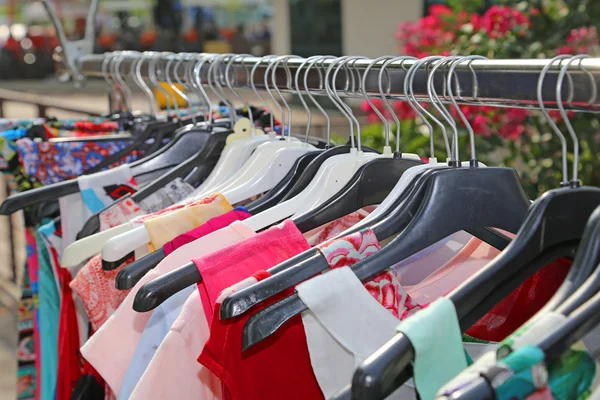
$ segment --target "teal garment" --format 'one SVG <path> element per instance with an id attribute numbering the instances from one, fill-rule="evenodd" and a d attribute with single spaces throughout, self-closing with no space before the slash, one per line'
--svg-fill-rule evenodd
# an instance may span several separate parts
<path id="1" fill-rule="evenodd" d="M 442 297 L 433 302 L 429 306 L 401 322 L 397 329 L 409 338 L 415 350 L 415 358 L 413 366 L 413 371 L 415 386 L 421 400 L 434 400 L 437 390 L 467 367 L 467 360 L 465 356 L 459 323 L 454 305 L 449 299 Z"/>
<path id="2" fill-rule="evenodd" d="M 43 237 L 41 231 L 48 232 L 49 224 L 39 229 L 36 234 L 39 264 L 39 323 L 41 358 L 41 381 L 40 392 L 41 400 L 51 400 L 55 399 L 56 393 L 56 386 L 58 370 L 58 337 L 60 313 L 60 300 L 57 283 L 52 265 L 51 254 Z"/>
<path id="3" fill-rule="evenodd" d="M 549 387 L 554 400 L 584 400 L 590 395 L 596 372 L 596 365 L 593 359 L 586 351 L 571 349 L 567 350 L 559 359 L 547 366 L 544 362 L 544 352 L 536 346 L 525 345 L 507 356 L 499 362 L 484 375 L 495 389 L 497 400 L 524 400 L 530 395 L 537 391 Z"/>

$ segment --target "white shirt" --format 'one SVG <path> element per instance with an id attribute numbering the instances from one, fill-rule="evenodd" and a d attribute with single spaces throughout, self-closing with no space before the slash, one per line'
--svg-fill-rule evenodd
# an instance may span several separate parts
<path id="1" fill-rule="evenodd" d="M 310 309 L 301 315 L 306 335 L 311 363 L 316 379 L 326 399 L 330 398 L 350 383 L 355 370 L 364 360 L 380 348 L 397 333 L 398 320 L 372 297 L 349 267 L 336 269 L 304 282 L 296 287 L 299 296 Z M 414 387 L 407 383 L 394 392 L 388 399 L 409 400 L 416 399 Z M 465 347 L 470 356 L 474 359 L 494 346 L 474 343 L 466 343 Z"/>

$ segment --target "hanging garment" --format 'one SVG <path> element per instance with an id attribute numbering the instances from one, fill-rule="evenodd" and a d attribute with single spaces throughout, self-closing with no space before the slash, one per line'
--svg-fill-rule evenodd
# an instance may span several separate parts
<path id="1" fill-rule="evenodd" d="M 155 249 L 161 248 L 166 243 L 172 240 L 178 236 L 202 225 L 212 218 L 224 214 L 234 209 L 227 201 L 224 196 L 219 194 L 209 202 L 201 204 L 197 204 L 184 207 L 174 212 L 157 216 L 153 218 L 145 220 L 144 224 L 151 240 L 152 246 Z"/>
<path id="2" fill-rule="evenodd" d="M 39 324 L 39 317 L 37 309 L 38 301 L 37 295 L 38 273 L 37 247 L 34 235 L 31 228 L 26 228 L 26 249 L 27 259 L 24 267 L 21 285 L 21 298 L 19 302 L 19 308 L 17 328 L 18 332 L 17 364 L 17 399 L 21 400 L 40 399 L 38 382 L 41 377 L 40 370 Z"/>
<path id="3" fill-rule="evenodd" d="M 17 141 L 17 149 L 20 161 L 26 174 L 35 178 L 46 185 L 76 178 L 84 173 L 86 169 L 95 166 L 109 156 L 120 151 L 129 144 L 125 141 L 53 142 L 36 142 L 28 138 L 24 138 Z M 142 154 L 136 150 L 108 166 L 112 168 L 124 163 L 130 163 L 138 159 Z"/>
<path id="4" fill-rule="evenodd" d="M 132 308 L 133 300 L 140 287 L 147 282 L 187 263 L 193 258 L 205 255 L 231 244 L 236 243 L 257 234 L 240 221 L 234 221 L 231 225 L 220 229 L 190 243 L 175 251 L 166 258 L 155 268 L 146 274 L 136 285 L 110 320 L 94 336 L 82 349 L 84 356 L 96 367 L 109 383 L 120 386 L 121 382 L 145 327 L 152 313 L 137 313 Z M 114 352 L 116 358 L 114 363 L 106 364 L 104 353 L 109 346 L 119 346 L 119 351 Z M 210 227 L 219 227 L 228 217 L 231 212 L 207 221 Z M 180 239 L 172 241 L 181 243 L 181 239 L 188 238 L 204 231 L 206 224 L 191 233 L 182 235 Z M 358 220 L 355 215 L 350 215 L 341 219 Z M 117 344 L 112 338 L 116 334 L 121 338 Z M 320 229 L 327 230 L 330 223 Z M 170 309 L 163 309 L 164 313 L 170 313 Z M 213 297 L 218 295 L 220 291 L 216 291 Z M 164 303 L 158 308 L 167 307 Z M 339 219 L 331 223 L 339 223 Z"/>
<path id="5" fill-rule="evenodd" d="M 184 310 L 174 324 L 138 383 L 131 398 L 160 398 L 168 393 L 173 396 L 187 397 L 190 389 L 195 393 L 213 392 L 211 387 L 204 387 L 204 382 L 197 377 L 206 375 L 208 371 L 196 362 L 196 358 L 204 346 L 208 337 L 208 325 L 213 319 L 213 307 L 204 303 L 208 301 L 216 301 L 223 290 L 252 275 L 261 266 L 268 268 L 309 248 L 308 244 L 290 219 L 239 243 L 227 247 L 194 260 L 204 279 L 198 285 L 201 296 L 190 297 L 184 306 Z M 177 375 L 157 382 L 155 378 L 162 370 L 166 362 L 177 362 L 189 367 L 181 369 Z M 205 334 L 199 334 L 198 326 L 207 323 Z"/>
<path id="6" fill-rule="evenodd" d="M 135 193 L 138 189 L 138 184 L 133 176 L 129 165 L 121 165 L 121 166 L 108 170 L 88 175 L 80 176 L 77 180 L 80 191 L 76 193 L 59 198 L 59 202 L 61 214 L 61 223 L 63 235 L 63 249 L 75 241 L 78 233 L 86 222 L 92 215 L 108 206 L 125 195 Z"/>
<path id="7" fill-rule="evenodd" d="M 166 257 L 167 256 L 177 249 L 183 246 L 209 234 L 230 225 L 235 221 L 241 221 L 250 217 L 252 215 L 243 207 L 240 206 L 227 213 L 209 220 L 204 224 L 185 233 L 181 234 L 174 239 L 164 244 L 163 249 Z"/>
<path id="8" fill-rule="evenodd" d="M 135 201 L 130 198 L 125 199 L 120 201 L 116 201 L 112 206 L 99 213 L 100 232 L 104 231 L 113 227 L 115 227 L 133 220 L 137 217 L 142 217 L 145 213 Z"/>
<path id="9" fill-rule="evenodd" d="M 146 370 L 161 344 L 180 314 L 188 298 L 196 291 L 195 287 L 191 286 L 172 296 L 154 310 L 147 323 L 140 337 L 126 372 L 122 380 L 121 386 L 116 399 L 129 399 L 138 382 Z"/>
<path id="10" fill-rule="evenodd" d="M 433 400 L 437 391 L 447 382 L 467 367 L 467 362 L 462 345 L 460 327 L 453 303 L 445 297 L 441 297 L 432 303 L 425 309 L 398 325 L 397 330 L 407 336 L 414 348 L 415 356 L 413 367 L 414 384 L 421 400 Z"/>
<path id="11" fill-rule="evenodd" d="M 68 269 L 60 268 L 58 272 L 60 276 L 61 297 L 59 330 L 58 333 L 58 352 L 60 356 L 58 362 L 56 396 L 56 400 L 69 400 L 74 389 L 81 376 L 81 369 L 82 361 L 79 355 L 80 341 L 78 319 L 72 292 L 69 284 L 72 278 Z"/>
<path id="12" fill-rule="evenodd" d="M 109 271 L 102 270 L 101 255 L 97 255 L 90 260 L 77 274 L 70 285 L 83 301 L 94 331 L 98 330 L 116 310 L 126 297 L 129 291 L 121 291 L 116 288 L 114 283 L 117 275 L 124 266 L 132 262 L 133 258 L 127 260 L 116 269 Z M 220 195 L 216 194 L 185 206 L 173 207 L 170 214 L 166 209 L 159 213 L 138 217 L 134 220 L 138 224 L 145 224 L 153 219 L 161 218 L 162 223 L 150 223 L 145 226 L 150 229 L 150 237 L 157 242 L 150 244 L 160 246 L 178 235 L 196 227 L 195 225 L 181 232 L 182 228 L 178 228 L 188 217 L 193 219 L 192 225 L 196 223 L 200 223 L 233 209 Z M 164 225 L 169 223 L 174 225 L 168 227 Z M 190 222 L 185 222 L 186 226 L 190 226 Z"/>
<path id="13" fill-rule="evenodd" d="M 142 200 L 138 205 L 147 213 L 157 212 L 182 201 L 190 195 L 194 191 L 194 187 L 180 178 L 176 178 L 163 187 L 157 190 Z"/>
<path id="14" fill-rule="evenodd" d="M 343 267 L 304 282 L 296 287 L 297 294 L 310 309 L 301 315 L 306 336 L 312 368 L 325 398 L 329 398 L 345 387 L 352 379 L 355 369 L 368 357 L 376 351 L 395 335 L 398 319 L 374 299 L 348 267 Z M 407 384 L 397 389 L 389 399 L 410 400 L 416 398 L 414 387 Z M 492 349 L 490 345 L 475 343 L 465 343 L 464 347 L 472 359 L 476 359 L 487 350 Z"/>
<path id="15" fill-rule="evenodd" d="M 55 397 L 58 368 L 58 335 L 60 315 L 60 299 L 55 272 L 54 271 L 52 257 L 52 248 L 46 240 L 42 236 L 42 231 L 49 235 L 48 228 L 53 229 L 53 223 L 51 222 L 38 230 L 37 241 L 37 245 L 39 265 L 39 318 L 41 361 L 41 399 L 51 399 Z"/>
<path id="16" fill-rule="evenodd" d="M 509 355 L 542 339 L 550 332 L 565 323 L 567 318 L 560 313 L 549 311 L 529 322 L 507 338 L 492 351 L 485 354 L 472 365 L 444 385 L 438 392 L 438 397 L 442 398 L 449 397 L 455 392 L 469 385 L 495 368 L 498 362 L 503 362 Z M 554 371 L 556 389 L 552 389 L 552 393 L 556 392 L 568 397 L 555 397 L 558 398 L 580 398 L 574 393 L 581 389 L 583 394 L 590 385 L 584 383 L 583 388 L 576 388 L 560 384 L 560 377 L 574 371 L 585 378 L 585 374 L 578 365 L 581 361 L 584 365 L 589 353 L 585 350 L 585 346 L 580 342 L 560 357 L 560 360 L 552 364 L 552 368 L 549 368 L 550 374 Z M 544 394 L 548 390 L 548 385 L 540 383 L 538 395 Z M 597 383 L 598 373 L 594 372 L 593 387 Z M 525 391 L 529 391 L 525 397 L 533 392 L 530 386 L 526 386 Z M 600 370 L 597 364 L 593 367 L 595 372 Z M 549 399 L 553 398 L 551 393 Z M 572 360 L 572 364 L 567 361 Z"/>
<path id="17" fill-rule="evenodd" d="M 588 352 L 569 349 L 556 361 L 548 365 L 544 364 L 544 354 L 542 350 L 534 346 L 526 345 L 517 350 L 506 357 L 483 375 L 491 384 L 495 391 L 498 400 L 527 399 L 532 395 L 543 399 L 563 400 L 588 398 L 591 392 L 596 373 L 596 364 Z"/>
<path id="18" fill-rule="evenodd" d="M 153 312 L 141 313 L 135 312 L 132 307 L 135 295 L 144 284 L 188 262 L 194 257 L 203 255 L 240 241 L 256 234 L 241 223 L 234 222 L 230 226 L 219 230 L 182 247 L 171 254 L 145 275 L 134 287 L 104 326 L 82 347 L 81 351 L 85 359 L 91 363 L 111 386 L 115 392 L 119 392 L 121 384 L 143 332 Z M 114 356 L 108 359 L 104 356 L 109 348 Z M 115 342 L 113 337 L 120 337 L 119 341 Z"/>

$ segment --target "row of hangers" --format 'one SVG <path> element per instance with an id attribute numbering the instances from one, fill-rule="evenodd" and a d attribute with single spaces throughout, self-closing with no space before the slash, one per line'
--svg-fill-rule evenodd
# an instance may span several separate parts
<path id="1" fill-rule="evenodd" d="M 600 203 L 600 189 L 580 185 L 577 175 L 578 159 L 578 139 L 568 119 L 562 98 L 566 77 L 569 103 L 575 90 L 568 71 L 574 63 L 590 78 L 593 89 L 590 104 L 596 104 L 595 80 L 581 63 L 588 55 L 554 57 L 542 70 L 537 81 L 538 106 L 561 141 L 563 156 L 563 182 L 561 188 L 550 190 L 532 203 L 526 196 L 516 173 L 513 169 L 480 165 L 476 158 L 473 131 L 457 104 L 455 92 L 460 93 L 460 83 L 455 73 L 456 67 L 482 57 L 434 56 L 414 61 L 405 71 L 403 84 L 405 98 L 429 129 L 433 150 L 433 122 L 439 127 L 445 139 L 448 162 L 438 162 L 432 152 L 428 163 L 422 163 L 418 157 L 400 152 L 400 124 L 396 118 L 397 149 L 394 153 L 389 145 L 390 125 L 372 103 L 366 89 L 367 73 L 374 67 L 379 68 L 379 96 L 387 108 L 391 84 L 386 68 L 392 63 L 403 62 L 412 58 L 386 56 L 371 60 L 362 73 L 355 65 L 361 57 L 312 57 L 304 60 L 292 78 L 286 62 L 296 56 L 264 57 L 259 62 L 269 62 L 263 80 L 266 87 L 273 86 L 287 110 L 288 117 L 271 92 L 266 91 L 282 113 L 283 137 L 257 134 L 252 123 L 250 135 L 241 147 L 257 146 L 238 168 L 220 168 L 238 141 L 225 144 L 215 167 L 194 193 L 198 198 L 219 190 L 232 204 L 266 191 L 267 195 L 249 207 L 254 216 L 244 222 L 257 232 L 289 217 L 305 232 L 368 205 L 379 205 L 373 213 L 340 237 L 370 226 L 380 241 L 399 235 L 379 252 L 354 265 L 352 269 L 363 282 L 404 259 L 458 231 L 464 230 L 502 250 L 501 254 L 477 274 L 450 294 L 464 331 L 534 272 L 552 260 L 565 256 L 576 257 L 564 284 L 545 309 L 553 309 L 563 303 L 561 310 L 577 313 L 561 331 L 561 343 L 579 337 L 598 317 L 587 319 L 592 311 L 582 307 L 596 307 L 600 281 L 596 269 L 600 261 L 598 230 L 598 213 L 592 214 Z M 304 91 L 322 111 L 306 84 L 309 69 L 314 67 L 321 72 L 321 89 L 350 123 L 350 144 L 321 150 L 291 138 L 291 109 L 281 93 L 275 80 L 277 68 L 284 68 L 288 89 L 296 91 L 306 109 L 298 81 L 305 66 Z M 409 377 L 408 367 L 414 356 L 412 345 L 401 333 L 358 367 L 351 386 L 337 398 L 384 398 Z M 239 316 L 257 304 L 330 268 L 318 250 L 311 249 L 269 270 L 273 276 L 228 297 L 221 305 L 221 320 Z M 142 228 L 126 225 L 74 242 L 63 254 L 63 266 L 72 266 L 101 251 L 105 269 L 109 269 L 149 239 Z M 224 94 L 224 85 L 240 100 L 230 76 L 230 68 L 236 60 L 243 61 L 245 55 L 202 55 L 160 55 L 177 59 L 195 56 L 196 64 L 186 70 L 186 80 L 177 81 L 188 90 L 203 91 L 203 80 L 234 111 L 233 103 Z M 249 348 L 272 334 L 288 320 L 307 309 L 297 295 L 292 295 L 251 316 L 244 330 L 243 349 Z M 142 286 L 134 302 L 134 309 L 141 312 L 153 309 L 170 296 L 202 279 L 196 267 L 190 263 Z M 360 143 L 360 124 L 340 95 L 340 91 L 355 95 L 361 93 L 384 123 L 386 144 L 383 154 L 367 151 Z M 572 179 L 567 176 L 567 142 L 563 134 L 547 113 L 542 96 L 545 76 L 556 63 L 559 69 L 555 91 L 556 103 L 575 146 Z M 131 288 L 161 257 L 160 251 L 139 259 L 119 272 L 116 284 L 119 289 Z M 450 101 L 469 131 L 471 159 L 460 163 L 457 124 L 443 104 Z M 415 74 L 427 73 L 428 100 L 442 119 L 420 104 L 414 93 Z M 210 112 L 199 122 L 183 129 L 197 129 L 200 124 L 213 135 L 215 121 Z M 245 76 L 247 83 L 263 101 L 254 84 L 257 63 Z M 343 70 L 346 82 L 343 90 L 335 87 Z M 515 233 L 516 237 L 511 241 L 493 228 Z M 144 56 L 120 53 L 116 58 L 139 57 L 136 66 Z M 271 169 L 279 169 L 279 174 L 266 184 Z M 201 79 L 204 64 L 208 65 L 207 78 Z M 441 75 L 443 92 L 438 95 Z M 287 168 L 277 167 L 285 159 Z M 258 193 L 256 181 L 264 185 Z M 479 84 L 473 73 L 473 86 Z"/>

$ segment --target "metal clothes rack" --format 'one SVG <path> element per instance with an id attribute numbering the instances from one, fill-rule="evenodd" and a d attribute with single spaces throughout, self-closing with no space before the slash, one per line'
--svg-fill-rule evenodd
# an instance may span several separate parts
<path id="1" fill-rule="evenodd" d="M 552 60 L 546 59 L 531 59 L 515 60 L 467 60 L 457 66 L 456 73 L 461 92 L 455 94 L 459 104 L 479 104 L 509 107 L 539 108 L 536 93 L 537 82 L 542 69 Z M 572 100 L 567 103 L 569 96 L 569 84 L 566 79 L 563 83 L 562 96 L 566 109 L 584 111 L 600 111 L 600 96 L 593 96 L 593 85 L 595 85 L 596 93 L 600 93 L 600 58 L 589 58 L 570 64 L 568 73 L 573 85 Z M 255 73 L 262 77 L 270 61 L 254 57 L 238 57 L 233 61 L 231 69 L 235 73 L 234 88 L 245 88 L 247 80 L 246 75 L 256 63 L 261 62 Z M 396 99 L 405 99 L 403 87 L 406 72 L 416 61 L 410 60 L 395 62 L 386 67 L 391 81 L 389 97 Z M 103 78 L 102 65 L 106 58 L 110 55 L 83 55 L 76 61 L 76 69 L 81 78 L 90 77 Z M 556 108 L 556 84 L 560 67 L 564 65 L 556 61 L 545 76 L 542 92 L 545 105 L 549 108 Z M 426 88 L 427 77 L 426 66 L 415 74 L 413 89 L 418 100 L 429 101 Z M 367 93 L 379 96 L 378 85 L 379 67 L 385 62 L 381 61 L 370 70 L 367 79 Z M 309 72 L 308 86 L 311 93 L 325 95 L 321 83 L 321 79 L 315 65 Z M 131 64 L 135 58 L 139 58 L 140 53 L 123 52 L 120 68 L 124 77 L 128 77 Z M 283 92 L 290 92 L 283 61 L 277 68 L 277 86 Z M 353 95 L 344 90 L 347 78 L 343 72 L 337 76 L 336 88 L 341 96 Z M 301 58 L 292 58 L 284 63 L 292 76 L 305 59 Z M 439 95 L 444 94 L 443 81 L 443 72 L 441 67 L 435 73 L 434 83 Z M 174 57 L 171 52 L 156 62 L 157 75 L 160 79 L 165 69 L 168 57 Z M 352 61 L 352 69 L 361 72 L 373 61 L 369 59 Z M 202 83 L 207 83 L 207 73 L 210 63 L 206 62 L 200 74 Z M 148 62 L 144 62 L 141 69 L 141 77 L 148 78 Z M 317 63 L 323 71 L 334 61 L 327 60 Z M 198 60 L 183 60 L 180 66 L 181 70 L 191 62 L 196 64 Z M 255 80 L 257 89 L 265 89 L 261 78 Z M 230 60 L 226 56 L 221 63 L 225 64 Z"/>
<path id="2" fill-rule="evenodd" d="M 478 60 L 465 61 L 458 65 L 455 72 L 461 91 L 455 90 L 456 100 L 461 104 L 480 104 L 510 107 L 539 108 L 536 91 L 538 79 L 542 70 L 552 60 L 544 59 Z M 78 83 L 88 77 L 104 77 L 102 66 L 107 55 L 93 55 L 94 31 L 94 21 L 100 0 L 92 0 L 87 19 L 86 34 L 82 40 L 74 41 L 67 40 L 61 23 L 50 0 L 41 0 L 57 31 L 62 49 L 54 56 L 60 67 Z M 562 98 L 567 100 L 564 105 L 566 109 L 580 111 L 600 111 L 600 96 L 594 95 L 600 92 L 600 58 L 589 58 L 569 64 L 568 75 L 572 86 L 563 81 Z M 393 63 L 386 67 L 390 83 L 389 98 L 404 99 L 404 78 L 407 70 L 415 61 L 406 60 Z M 542 97 L 547 108 L 556 108 L 556 85 L 561 63 L 555 62 L 544 78 Z M 235 87 L 242 88 L 246 86 L 246 74 L 261 59 L 254 57 L 236 57 L 231 66 L 235 75 Z M 282 91 L 289 91 L 286 70 L 294 74 L 305 58 L 291 58 L 277 68 L 277 87 Z M 429 101 L 427 89 L 427 64 L 415 74 L 413 86 L 416 98 L 421 101 Z M 376 64 L 369 72 L 366 83 L 367 94 L 379 95 L 379 71 Z M 325 94 L 317 68 L 311 68 L 308 79 L 308 89 L 315 94 Z M 433 82 L 439 95 L 444 96 L 443 68 L 439 68 L 435 73 Z M 121 68 L 129 72 L 132 60 L 141 53 L 121 52 L 123 59 Z M 353 70 L 361 72 L 373 61 L 368 59 L 351 61 Z M 341 96 L 353 95 L 344 90 L 346 77 L 343 73 L 338 75 L 337 90 Z M 157 62 L 156 69 L 158 78 L 164 73 L 168 57 L 172 57 L 173 53 L 165 53 L 164 59 Z M 269 61 L 264 60 L 256 70 L 257 76 L 263 76 Z M 201 81 L 205 83 L 209 63 L 205 63 L 200 74 Z M 328 59 L 317 64 L 324 70 L 335 60 Z M 141 70 L 142 77 L 148 78 L 148 63 L 143 63 Z M 192 56 L 201 56 L 197 54 L 184 53 L 192 60 L 182 62 L 181 66 L 187 66 L 189 62 L 196 63 Z M 264 89 L 264 85 L 259 78 L 255 82 L 257 88 Z"/>

